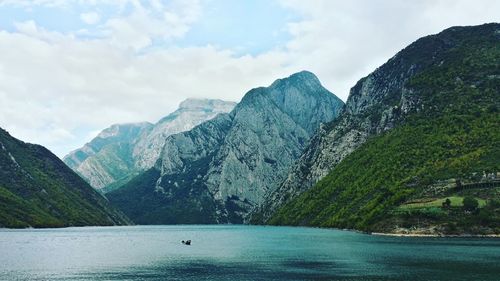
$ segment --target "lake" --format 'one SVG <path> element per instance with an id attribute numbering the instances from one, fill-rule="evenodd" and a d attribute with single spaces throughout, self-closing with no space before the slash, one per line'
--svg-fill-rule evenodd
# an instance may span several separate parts
<path id="1" fill-rule="evenodd" d="M 243 280 L 500 280 L 500 239 L 490 238 L 419 238 L 374 236 L 346 231 L 310 228 L 228 225 L 185 225 L 177 226 L 84 227 L 80 228 L 11 230 L 0 229 L 0 280 L 230 280 L 234 281 Z M 181 240 L 192 240 L 192 246 L 182 245 Z"/>

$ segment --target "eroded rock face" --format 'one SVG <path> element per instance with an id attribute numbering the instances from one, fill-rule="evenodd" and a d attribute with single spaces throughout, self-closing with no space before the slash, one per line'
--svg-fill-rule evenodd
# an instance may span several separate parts
<path id="1" fill-rule="evenodd" d="M 210 194 L 215 210 L 210 216 L 214 218 L 212 222 L 225 223 L 241 223 L 248 212 L 255 206 L 263 202 L 264 196 L 274 189 L 284 179 L 290 166 L 298 159 L 313 133 L 318 129 L 321 123 L 333 120 L 341 110 L 343 102 L 324 88 L 312 73 L 304 71 L 277 81 L 267 88 L 256 88 L 248 92 L 234 110 L 227 114 L 223 114 L 186 132 L 174 135 L 167 138 L 161 157 L 156 167 L 162 175 L 151 189 L 151 193 L 141 198 L 131 198 L 131 200 L 149 201 L 145 198 L 157 196 L 177 202 L 187 200 L 199 202 L 196 206 L 206 206 L 206 194 Z M 205 194 L 202 200 L 195 201 L 196 194 Z M 177 195 L 179 186 L 184 189 L 183 196 Z M 199 210 L 200 216 L 207 216 L 206 212 Z"/>
<path id="2" fill-rule="evenodd" d="M 74 151 L 64 157 L 64 162 L 80 175 L 96 189 L 107 191 L 112 185 L 119 186 L 142 171 L 152 167 L 158 159 L 166 138 L 171 135 L 188 130 L 205 121 L 214 118 L 217 114 L 231 111 L 237 103 L 219 100 L 201 99 L 188 99 L 181 103 L 178 110 L 165 117 L 155 124 L 147 123 L 120 124 L 114 125 L 104 130 L 95 138 L 80 149 Z"/>

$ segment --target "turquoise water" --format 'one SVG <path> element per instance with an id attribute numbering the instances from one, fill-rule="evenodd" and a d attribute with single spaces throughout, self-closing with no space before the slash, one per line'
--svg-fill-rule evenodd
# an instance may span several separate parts
<path id="1" fill-rule="evenodd" d="M 241 280 L 500 280 L 500 239 L 430 238 L 379 237 L 344 231 L 306 228 L 247 226 L 157 226 L 97 227 L 27 230 L 10 230 L 0 229 L 0 280 L 230 280 L 234 281 Z M 182 245 L 180 240 L 192 239 L 192 246 Z"/>

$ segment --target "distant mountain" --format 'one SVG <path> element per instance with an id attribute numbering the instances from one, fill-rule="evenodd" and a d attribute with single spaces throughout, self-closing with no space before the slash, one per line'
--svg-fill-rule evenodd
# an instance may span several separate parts
<path id="1" fill-rule="evenodd" d="M 25 143 L 10 136 L 8 132 L 0 128 L 0 227 L 51 227 L 74 226 L 103 225 L 122 225 L 130 222 L 123 214 L 111 207 L 106 199 L 83 180 L 52 153 L 42 146 Z"/>
<path id="2" fill-rule="evenodd" d="M 146 224 L 195 223 L 241 223 L 248 212 L 263 201 L 266 194 L 275 188 L 277 183 L 283 181 L 289 168 L 297 159 L 320 124 L 335 119 L 343 105 L 342 101 L 321 86 L 319 81 L 312 73 L 304 71 L 274 82 L 270 87 L 253 89 L 247 93 L 233 111 L 228 114 L 223 114 L 186 132 L 170 136 L 166 140 L 160 160 L 154 168 L 140 175 L 118 190 L 108 194 L 111 201 L 133 219 L 137 223 Z"/>
<path id="3" fill-rule="evenodd" d="M 152 129 L 153 125 L 149 123 L 137 123 L 135 124 L 116 124 L 104 130 L 95 138 L 81 148 L 74 151 L 63 158 L 64 162 L 87 181 L 93 187 L 100 190 L 113 183 L 135 173 L 135 162 L 132 155 L 134 144 L 142 135 L 148 132 Z"/>
<path id="4" fill-rule="evenodd" d="M 169 115 L 163 118 L 150 129 L 147 133 L 142 135 L 137 141 L 133 150 L 133 158 L 135 159 L 137 167 L 144 170 L 153 167 L 160 156 L 161 151 L 165 143 L 165 139 L 169 136 L 178 133 L 188 131 L 201 123 L 211 119 L 221 113 L 228 113 L 236 106 L 236 102 L 229 102 L 220 100 L 208 99 L 187 99 L 181 103 L 176 111 Z"/>
<path id="5" fill-rule="evenodd" d="M 453 27 L 438 34 L 421 38 L 400 52 L 372 73 L 358 82 L 352 89 L 344 110 L 338 119 L 322 127 L 278 189 L 270 195 L 253 216 L 253 223 L 324 226 L 388 232 L 422 231 L 428 233 L 500 233 L 500 214 L 498 196 L 500 161 L 500 72 L 500 23 L 471 27 Z M 472 214 L 461 209 L 462 198 L 468 196 L 486 204 L 484 208 Z M 440 205 L 448 197 L 455 198 L 451 207 L 444 208 Z"/>
<path id="6" fill-rule="evenodd" d="M 152 167 L 158 159 L 167 136 L 188 130 L 201 123 L 214 117 L 218 114 L 231 111 L 237 103 L 218 100 L 202 99 L 188 99 L 181 103 L 178 110 L 163 118 L 155 124 L 147 123 L 118 124 L 104 130 L 95 138 L 81 148 L 74 151 L 65 156 L 63 161 L 81 176 L 95 188 L 105 192 L 122 185 L 142 171 Z"/>

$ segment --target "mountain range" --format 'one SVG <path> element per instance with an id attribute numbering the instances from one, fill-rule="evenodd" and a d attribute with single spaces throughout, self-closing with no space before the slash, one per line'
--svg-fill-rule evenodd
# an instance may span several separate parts
<path id="1" fill-rule="evenodd" d="M 276 188 L 277 184 L 283 180 L 289 168 L 300 156 L 310 138 L 322 123 L 334 120 L 343 105 L 342 101 L 323 87 L 315 75 L 306 70 L 276 81 L 268 87 L 255 88 L 246 93 L 240 103 L 229 114 L 221 114 L 209 121 L 203 123 L 189 131 L 173 135 L 167 138 L 160 158 L 155 167 L 133 179 L 129 183 L 107 195 L 111 201 L 137 223 L 145 224 L 198 223 L 242 223 L 249 212 L 263 201 L 265 195 Z"/>
<path id="2" fill-rule="evenodd" d="M 217 100 L 186 100 L 171 114 L 157 122 L 114 125 L 104 130 L 90 142 L 64 157 L 64 162 L 91 185 L 86 183 L 45 148 L 14 139 L 6 132 L 0 129 L 0 227 L 91 225 L 138 224 L 243 223 L 331 227 L 400 234 L 500 234 L 500 23 L 491 23 L 477 26 L 455 27 L 418 39 L 354 85 L 345 104 L 323 86 L 312 72 L 302 71 L 276 81 L 269 86 L 250 89 L 238 104 Z"/>
<path id="3" fill-rule="evenodd" d="M 220 113 L 226 113 L 233 109 L 236 103 L 219 100 L 201 99 L 187 99 L 180 104 L 177 110 L 153 124 L 146 122 L 114 125 L 104 130 L 91 141 L 79 149 L 73 151 L 63 158 L 64 162 L 94 187 L 101 191 L 106 192 L 120 186 L 141 172 L 153 167 L 158 159 L 166 138 L 170 135 L 189 130 L 195 126 L 214 117 Z"/>

